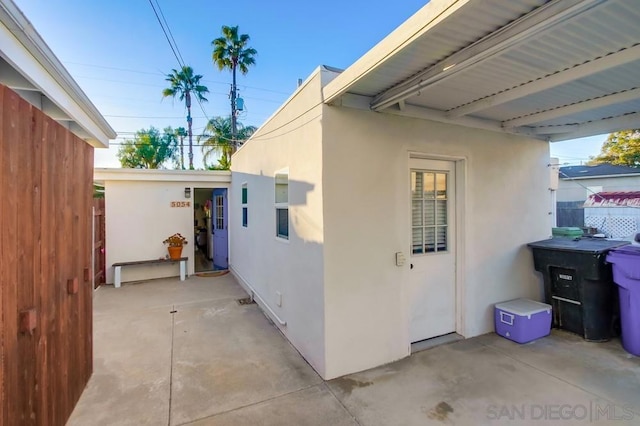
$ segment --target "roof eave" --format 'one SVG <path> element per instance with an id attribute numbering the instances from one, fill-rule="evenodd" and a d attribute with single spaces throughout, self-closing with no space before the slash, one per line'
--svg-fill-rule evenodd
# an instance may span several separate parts
<path id="1" fill-rule="evenodd" d="M 633 177 L 640 177 L 640 173 L 634 173 L 632 174 L 620 174 L 598 175 L 587 176 L 571 177 L 561 177 L 562 180 L 583 180 L 587 179 L 608 178 Z"/>
<path id="2" fill-rule="evenodd" d="M 333 102 L 348 91 L 351 86 L 374 70 L 378 66 L 395 53 L 401 50 L 466 4 L 470 0 L 432 0 L 422 8 L 349 67 L 331 82 L 323 88 L 323 101 L 328 104 Z"/>
<path id="3" fill-rule="evenodd" d="M 0 22 L 4 25 L 0 28 L 4 34 L 0 37 L 4 40 L 0 45 L 8 50 L 13 48 L 11 57 L 5 57 L 5 60 L 18 69 L 23 75 L 66 113 L 75 120 L 78 125 L 91 136 L 86 141 L 95 147 L 108 147 L 108 141 L 115 138 L 117 134 L 102 115 L 51 50 L 17 6 L 10 0 L 5 0 L 0 3 Z M 25 75 L 24 70 L 27 66 L 33 69 L 41 68 L 42 75 L 46 74 L 61 89 L 56 91 L 54 85 L 48 85 L 36 80 L 33 75 Z M 63 93 L 78 107 L 75 109 L 61 98 Z M 22 49 L 12 46 L 12 41 L 17 42 Z"/>

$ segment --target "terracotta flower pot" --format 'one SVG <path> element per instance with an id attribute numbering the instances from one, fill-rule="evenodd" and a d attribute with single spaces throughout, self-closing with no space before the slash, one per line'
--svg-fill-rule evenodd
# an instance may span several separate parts
<path id="1" fill-rule="evenodd" d="M 183 256 L 181 256 L 183 247 L 181 246 L 173 247 L 169 246 L 168 249 L 170 259 L 179 259 Z"/>

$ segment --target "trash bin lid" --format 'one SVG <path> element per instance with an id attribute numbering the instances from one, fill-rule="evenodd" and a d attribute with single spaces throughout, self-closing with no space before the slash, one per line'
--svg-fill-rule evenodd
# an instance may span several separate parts
<path id="1" fill-rule="evenodd" d="M 611 253 L 617 253 L 635 256 L 640 256 L 640 245 L 628 245 L 624 246 L 613 249 Z"/>
<path id="2" fill-rule="evenodd" d="M 573 239 L 569 238 L 553 238 L 545 240 L 529 243 L 528 246 L 535 249 L 544 249 L 561 251 L 584 252 L 596 254 L 603 253 L 615 248 L 628 245 L 629 241 L 608 240 L 606 239 L 590 238 Z"/>
<path id="3" fill-rule="evenodd" d="M 609 263 L 613 264 L 614 277 L 615 283 L 628 289 L 629 282 L 634 280 L 634 284 L 640 284 L 640 246 L 628 245 L 611 251 L 607 254 L 606 261 Z"/>

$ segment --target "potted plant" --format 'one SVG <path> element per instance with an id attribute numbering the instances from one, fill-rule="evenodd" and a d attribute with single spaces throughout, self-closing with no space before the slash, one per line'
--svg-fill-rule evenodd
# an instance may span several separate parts
<path id="1" fill-rule="evenodd" d="M 169 258 L 174 259 L 181 259 L 182 249 L 184 245 L 188 244 L 187 239 L 179 233 L 175 233 L 163 241 L 164 244 L 168 245 Z"/>

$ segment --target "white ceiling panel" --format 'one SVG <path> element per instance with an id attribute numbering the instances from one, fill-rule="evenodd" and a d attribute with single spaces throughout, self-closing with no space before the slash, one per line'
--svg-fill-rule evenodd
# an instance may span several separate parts
<path id="1" fill-rule="evenodd" d="M 442 117 L 449 122 L 465 117 L 461 124 L 490 122 L 512 133 L 527 133 L 540 126 L 565 126 L 602 121 L 602 126 L 582 126 L 581 131 L 605 131 L 618 125 L 632 123 L 640 111 L 640 92 L 634 91 L 640 84 L 640 0 L 439 0 L 439 16 L 432 15 L 428 5 L 410 20 L 411 30 L 420 26 L 415 22 L 422 18 L 425 24 L 422 32 L 413 35 L 401 27 L 325 88 L 327 102 L 334 102 L 346 93 L 367 96 L 372 109 L 382 112 L 391 107 L 397 115 L 399 106 L 412 105 L 412 116 L 417 116 L 419 108 L 425 108 L 425 117 Z M 511 120 L 542 113 L 540 122 L 528 122 L 526 126 L 504 125 Z M 610 120 L 616 117 L 627 117 L 623 120 Z"/>

